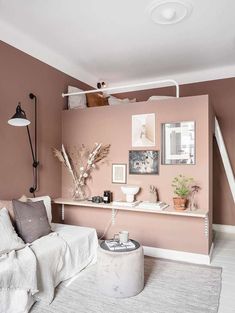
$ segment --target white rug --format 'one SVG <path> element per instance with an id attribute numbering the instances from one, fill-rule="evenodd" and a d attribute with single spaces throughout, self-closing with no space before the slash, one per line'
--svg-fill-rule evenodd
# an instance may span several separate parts
<path id="1" fill-rule="evenodd" d="M 130 313 L 214 313 L 218 311 L 221 283 L 221 275 L 222 269 L 208 266 L 201 266 L 190 264 L 150 258 L 145 258 L 145 288 L 140 294 L 134 297 L 125 299 L 117 299 L 109 298 L 99 293 L 96 287 L 96 278 L 95 280 L 96 269 L 95 265 L 85 270 L 67 287 L 63 284 L 58 287 L 54 301 L 49 306 L 42 303 L 36 303 L 33 307 L 30 313 Z"/>

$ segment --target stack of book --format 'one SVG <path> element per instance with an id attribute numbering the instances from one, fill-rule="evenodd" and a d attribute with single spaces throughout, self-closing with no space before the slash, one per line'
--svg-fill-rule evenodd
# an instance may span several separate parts
<path id="1" fill-rule="evenodd" d="M 153 203 L 148 201 L 144 201 L 140 203 L 137 206 L 137 208 L 146 209 L 153 209 L 161 211 L 162 210 L 166 209 L 169 205 L 164 202 L 159 202 L 161 201 Z"/>
<path id="2" fill-rule="evenodd" d="M 120 243 L 119 241 L 115 240 L 105 240 L 105 243 L 109 250 L 113 251 L 117 251 L 121 250 L 123 251 L 127 250 L 131 250 L 135 249 L 135 244 L 130 240 L 126 243 Z"/>

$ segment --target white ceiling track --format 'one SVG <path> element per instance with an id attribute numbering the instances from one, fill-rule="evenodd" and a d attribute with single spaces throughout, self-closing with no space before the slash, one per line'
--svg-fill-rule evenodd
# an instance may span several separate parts
<path id="1" fill-rule="evenodd" d="M 134 84 L 121 86 L 110 87 L 106 88 L 96 89 L 85 91 L 70 93 L 62 93 L 62 97 L 73 96 L 85 94 L 88 94 L 102 92 L 106 92 L 104 93 L 110 92 L 113 94 L 128 91 L 129 92 L 133 91 L 142 90 L 144 86 L 145 87 L 150 87 L 149 89 L 153 88 L 157 85 L 162 85 L 163 83 L 165 88 L 167 86 L 174 85 L 176 88 L 176 98 L 179 98 L 179 85 L 175 80 L 171 79 L 167 79 L 165 80 L 161 80 L 143 83 Z"/>

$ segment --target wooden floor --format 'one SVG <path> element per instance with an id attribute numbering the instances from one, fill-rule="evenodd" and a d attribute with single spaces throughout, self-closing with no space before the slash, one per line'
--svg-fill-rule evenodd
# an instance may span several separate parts
<path id="1" fill-rule="evenodd" d="M 220 232 L 215 233 L 214 243 L 215 245 L 211 265 L 214 266 L 219 266 L 223 268 L 222 275 L 222 287 L 220 300 L 219 313 L 235 313 L 235 234 L 228 234 Z"/>

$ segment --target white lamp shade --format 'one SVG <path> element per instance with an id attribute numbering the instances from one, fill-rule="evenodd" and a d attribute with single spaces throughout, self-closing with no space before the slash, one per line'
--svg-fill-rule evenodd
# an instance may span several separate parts
<path id="1" fill-rule="evenodd" d="M 26 126 L 30 124 L 30 121 L 25 118 L 10 118 L 12 119 L 8 120 L 8 123 L 9 125 L 21 127 L 22 126 Z"/>
<path id="2" fill-rule="evenodd" d="M 30 124 L 30 121 L 26 118 L 26 114 L 25 113 L 21 108 L 20 101 L 16 108 L 16 113 L 8 120 L 8 124 L 13 126 L 17 126 L 21 127 L 22 126 L 26 126 Z"/>

